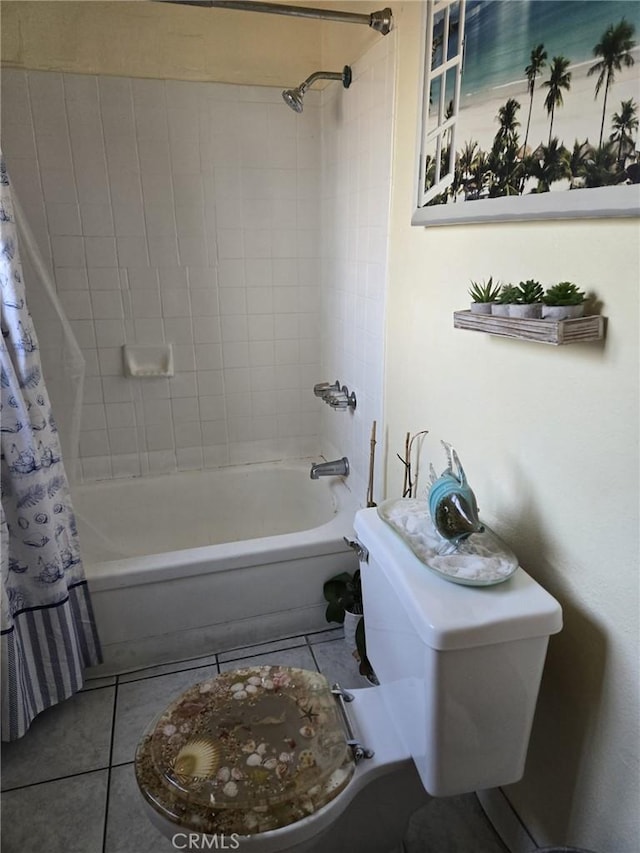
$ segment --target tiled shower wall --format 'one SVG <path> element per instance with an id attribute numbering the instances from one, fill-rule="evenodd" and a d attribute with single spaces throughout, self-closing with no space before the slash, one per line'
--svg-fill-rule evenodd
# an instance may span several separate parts
<path id="1" fill-rule="evenodd" d="M 324 91 L 322 103 L 323 191 L 322 365 L 324 378 L 330 381 L 339 380 L 356 390 L 358 403 L 355 413 L 337 413 L 325 408 L 321 443 L 324 452 L 348 456 L 352 464 L 352 486 L 363 501 L 366 493 L 372 421 L 377 421 L 374 498 L 383 498 L 383 455 L 384 451 L 383 408 L 384 323 L 393 130 L 393 112 L 395 69 L 395 36 L 393 32 L 375 43 L 365 56 L 353 65 L 353 83 L 347 92 L 334 87 Z"/>
<path id="2" fill-rule="evenodd" d="M 2 144 L 13 185 L 46 260 L 53 270 L 58 294 L 85 356 L 87 371 L 80 443 L 81 473 L 84 479 L 127 476 L 313 454 L 319 451 L 318 401 L 310 390 L 320 374 L 320 129 L 319 94 L 308 93 L 301 117 L 286 109 L 279 90 L 258 87 L 2 70 Z M 125 343 L 154 344 L 173 343 L 176 375 L 169 379 L 133 379 L 123 376 L 121 347 Z"/>
<path id="3" fill-rule="evenodd" d="M 88 364 L 81 437 L 81 473 L 85 479 L 126 476 L 315 454 L 348 455 L 352 466 L 351 485 L 363 501 L 372 421 L 378 420 L 377 497 L 382 496 L 384 315 L 393 112 L 394 37 L 392 32 L 353 65 L 353 83 L 347 92 L 335 83 L 320 93 L 308 91 L 302 116 L 285 109 L 279 89 L 2 70 L 2 144 L 16 191 L 44 254 L 53 269 L 58 292 Z M 177 372 L 173 379 L 128 379 L 122 372 L 121 344 L 172 342 Z M 358 393 L 357 412 L 333 412 L 310 393 L 314 382 L 338 378 Z"/>

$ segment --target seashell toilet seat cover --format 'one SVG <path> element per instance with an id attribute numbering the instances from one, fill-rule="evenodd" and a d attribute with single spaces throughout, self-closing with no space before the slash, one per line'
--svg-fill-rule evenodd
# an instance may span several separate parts
<path id="1" fill-rule="evenodd" d="M 328 682 L 320 673 L 288 667 L 264 666 L 227 672 L 189 688 L 152 723 L 139 744 L 135 762 L 136 777 L 143 796 L 155 811 L 180 827 L 205 834 L 226 833 L 249 835 L 282 827 L 313 814 L 337 796 L 351 780 L 355 766 L 339 713 Z"/>

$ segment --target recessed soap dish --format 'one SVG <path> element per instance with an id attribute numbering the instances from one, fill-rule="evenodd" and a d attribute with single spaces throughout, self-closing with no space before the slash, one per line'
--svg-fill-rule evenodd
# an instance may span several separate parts
<path id="1" fill-rule="evenodd" d="M 172 344 L 164 344 L 160 345 L 123 345 L 123 358 L 124 372 L 126 376 L 138 378 L 147 378 L 170 377 L 174 376 L 174 370 Z"/>

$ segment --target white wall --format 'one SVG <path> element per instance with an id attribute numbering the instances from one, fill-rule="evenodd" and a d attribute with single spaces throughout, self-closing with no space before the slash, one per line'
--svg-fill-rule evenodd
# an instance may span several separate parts
<path id="1" fill-rule="evenodd" d="M 569 844 L 607 853 L 638 853 L 638 622 L 639 509 L 638 502 L 640 236 L 637 220 L 547 222 L 424 228 L 410 227 L 416 177 L 414 172 L 421 48 L 421 3 L 397 6 L 398 76 L 387 321 L 385 406 L 389 453 L 387 472 L 389 497 L 400 494 L 402 471 L 394 451 L 401 451 L 405 431 L 431 430 L 421 458 L 441 469 L 445 466 L 439 438 L 454 443 L 478 498 L 482 517 L 512 546 L 525 568 L 561 602 L 565 629 L 551 641 L 524 779 L 506 790 L 510 801 L 539 844 Z M 467 306 L 469 281 L 492 275 L 509 282 L 534 277 L 547 284 L 568 279 L 597 294 L 608 322 L 605 342 L 557 347 L 501 339 L 453 328 L 453 311 Z"/>
<path id="2" fill-rule="evenodd" d="M 2 143 L 15 189 L 43 250 L 53 266 L 58 293 L 85 355 L 87 372 L 80 450 L 84 479 L 156 473 L 318 453 L 319 423 L 311 388 L 320 375 L 320 140 L 319 93 L 309 93 L 301 117 L 286 109 L 279 89 L 3 69 Z M 172 342 L 177 373 L 173 379 L 131 379 L 123 376 L 121 344 Z"/>

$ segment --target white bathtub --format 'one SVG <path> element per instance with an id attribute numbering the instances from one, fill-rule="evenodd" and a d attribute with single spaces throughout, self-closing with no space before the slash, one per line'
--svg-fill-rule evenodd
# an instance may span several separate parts
<path id="1" fill-rule="evenodd" d="M 309 479 L 310 462 L 261 464 L 137 479 L 109 481 L 75 487 L 74 500 L 86 571 L 106 661 L 94 674 L 104 674 L 212 653 L 223 649 L 325 628 L 322 582 L 337 572 L 357 568 L 356 556 L 346 547 L 342 537 L 351 535 L 356 502 L 342 478 Z"/>

